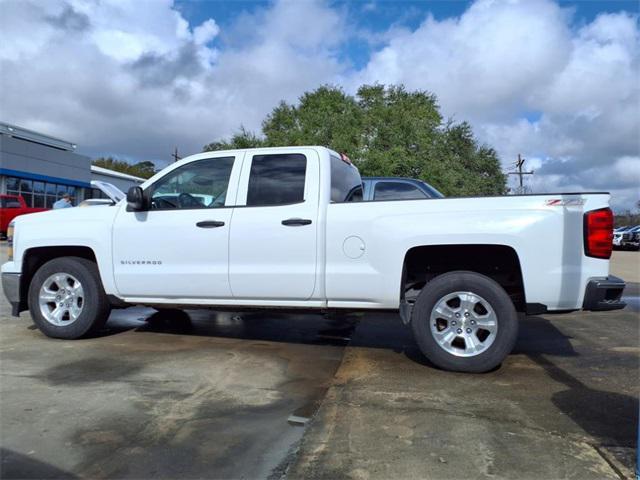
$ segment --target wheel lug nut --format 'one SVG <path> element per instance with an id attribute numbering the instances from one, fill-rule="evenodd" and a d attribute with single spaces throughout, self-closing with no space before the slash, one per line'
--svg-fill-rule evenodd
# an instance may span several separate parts
<path id="1" fill-rule="evenodd" d="M 458 318 L 461 316 L 459 315 L 461 314 L 457 313 L 454 315 Z"/>
<path id="2" fill-rule="evenodd" d="M 469 312 L 465 312 L 464 315 L 466 317 L 470 316 L 469 315 Z"/>
<path id="3" fill-rule="evenodd" d="M 470 325 L 474 325 L 477 323 L 473 320 L 472 319 L 470 323 L 472 324 Z"/>
<path id="4" fill-rule="evenodd" d="M 458 334 L 462 333 L 462 329 L 458 328 L 457 331 Z"/>
<path id="5" fill-rule="evenodd" d="M 470 334 L 472 331 L 470 328 L 467 328 L 466 332 Z"/>
<path id="6" fill-rule="evenodd" d="M 454 326 L 458 323 L 456 321 L 452 321 L 452 325 Z"/>

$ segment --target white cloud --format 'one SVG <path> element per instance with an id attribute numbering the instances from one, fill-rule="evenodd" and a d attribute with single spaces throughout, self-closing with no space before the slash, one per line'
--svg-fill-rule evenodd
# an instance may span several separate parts
<path id="1" fill-rule="evenodd" d="M 226 33 L 232 45 L 222 51 L 210 44 L 220 33 L 214 18 L 192 27 L 177 11 L 170 0 L 125 2 L 113 1 L 91 2 L 73 0 L 69 3 L 62 0 L 10 2 L 3 3 L 3 40 L 0 44 L 1 77 L 4 88 L 0 92 L 3 120 L 78 142 L 81 151 L 92 153 L 111 153 L 135 158 L 168 161 L 175 145 L 184 154 L 197 152 L 204 144 L 232 133 L 242 124 L 257 130 L 265 114 L 281 100 L 295 101 L 301 93 L 331 79 L 340 68 L 334 57 L 334 49 L 341 42 L 343 18 L 339 13 L 318 2 L 277 2 L 250 15 L 246 14 Z M 71 17 L 83 20 L 70 23 Z"/>
<path id="2" fill-rule="evenodd" d="M 219 32 L 219 28 L 216 23 L 213 19 L 208 19 L 202 24 L 194 29 L 194 40 L 196 44 L 201 45 L 206 44 L 211 41 L 217 36 Z"/>
<path id="3" fill-rule="evenodd" d="M 506 2 L 480 1 L 474 4 L 459 18 L 437 21 L 430 16 L 414 31 L 399 32 L 382 50 L 374 54 L 366 68 L 357 78 L 357 82 L 403 83 L 410 88 L 426 88 L 435 92 L 448 113 L 459 116 L 472 116 L 483 119 L 501 118 L 527 106 L 527 92 L 544 80 L 547 73 L 562 68 L 567 61 L 570 36 L 565 19 L 566 15 L 556 4 L 539 1 Z"/>
<path id="4" fill-rule="evenodd" d="M 571 12 L 548 0 L 506 1 L 478 0 L 461 17 L 439 21 L 429 17 L 414 31 L 397 32 L 383 48 L 373 54 L 367 66 L 353 77 L 353 85 L 363 82 L 402 83 L 411 88 L 429 90 L 436 93 L 444 113 L 457 119 L 471 121 L 480 138 L 496 148 L 506 167 L 514 162 L 519 152 L 530 159 L 528 166 L 536 168 L 536 175 L 528 180 L 537 191 L 576 189 L 612 189 L 614 194 L 613 204 L 618 207 L 638 199 L 639 193 L 615 165 L 639 154 L 640 122 L 640 67 L 638 18 L 627 13 L 601 14 L 593 21 L 577 29 L 572 26 Z"/>
<path id="5" fill-rule="evenodd" d="M 166 160 L 176 144 L 183 153 L 192 153 L 208 142 L 230 134 L 241 124 L 257 130 L 263 117 L 282 99 L 293 103 L 303 92 L 328 82 L 341 84 L 352 93 L 360 83 L 403 83 L 409 88 L 436 92 L 444 114 L 459 120 L 469 120 L 481 139 L 496 148 L 506 167 L 521 152 L 536 173 L 529 181 L 535 190 L 613 189 L 615 206 L 631 205 L 639 196 L 637 187 L 640 150 L 640 37 L 637 17 L 626 13 L 602 14 L 589 23 L 576 25 L 571 12 L 550 0 L 477 0 L 460 17 L 437 20 L 427 15 L 415 31 L 393 22 L 387 32 L 365 32 L 349 14 L 349 9 L 317 1 L 277 1 L 240 16 L 222 31 L 215 18 L 191 26 L 169 0 L 142 0 L 137 2 L 68 0 L 2 0 L 0 63 L 2 120 L 70 139 L 89 153 L 113 153 L 141 159 Z M 361 70 L 353 70 L 344 49 L 350 36 L 367 37 L 372 50 L 368 63 Z"/>

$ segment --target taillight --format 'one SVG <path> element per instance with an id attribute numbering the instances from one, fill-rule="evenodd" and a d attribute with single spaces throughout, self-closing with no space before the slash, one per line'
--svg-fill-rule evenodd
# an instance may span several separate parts
<path id="1" fill-rule="evenodd" d="M 585 255 L 597 258 L 609 259 L 611 257 L 613 234 L 613 214 L 610 208 L 605 208 L 584 213 L 584 241 Z"/>

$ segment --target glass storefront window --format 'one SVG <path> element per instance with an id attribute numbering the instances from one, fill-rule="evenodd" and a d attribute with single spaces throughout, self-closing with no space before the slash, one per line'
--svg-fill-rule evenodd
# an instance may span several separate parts
<path id="1" fill-rule="evenodd" d="M 26 180 L 22 179 L 21 181 L 20 179 L 20 191 L 23 192 L 31 192 L 33 183 L 31 180 Z"/>
<path id="2" fill-rule="evenodd" d="M 78 201 L 77 195 L 79 195 L 85 190 L 72 186 L 18 178 L 14 177 L 6 177 L 6 189 L 8 194 L 21 195 L 29 207 L 42 208 L 52 208 L 54 202 L 61 198 L 64 193 L 69 193 L 72 197 L 72 201 L 73 205 L 77 205 Z M 86 190 L 88 195 L 91 190 Z"/>
<path id="3" fill-rule="evenodd" d="M 8 191 L 10 190 L 15 192 L 19 191 L 19 179 L 14 177 L 7 177 L 6 180 L 6 187 Z"/>

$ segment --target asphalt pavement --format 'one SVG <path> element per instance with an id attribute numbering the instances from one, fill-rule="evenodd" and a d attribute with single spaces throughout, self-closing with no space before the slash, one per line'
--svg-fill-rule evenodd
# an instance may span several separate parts
<path id="1" fill-rule="evenodd" d="M 515 351 L 499 369 L 483 375 L 456 374 L 435 369 L 421 356 L 409 332 L 393 314 L 334 316 L 264 312 L 217 313 L 204 310 L 163 315 L 141 307 L 115 311 L 99 337 L 74 341 L 49 340 L 33 327 L 27 311 L 18 319 L 10 317 L 5 299 L 0 300 L 0 478 L 581 478 L 630 478 L 634 465 L 638 408 L 640 349 L 638 303 L 638 252 L 615 252 L 612 272 L 636 280 L 628 289 L 629 308 L 619 312 L 552 315 L 523 318 Z"/>

